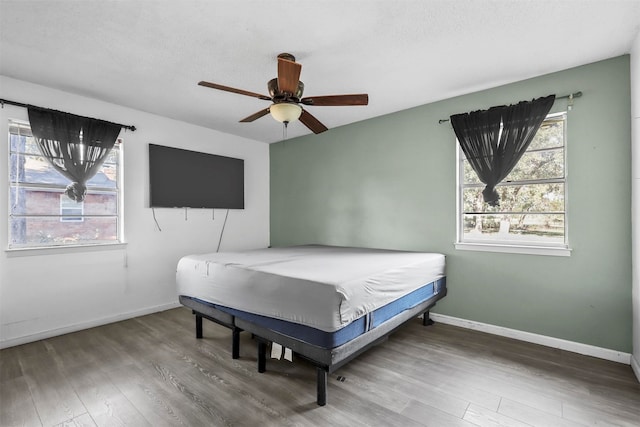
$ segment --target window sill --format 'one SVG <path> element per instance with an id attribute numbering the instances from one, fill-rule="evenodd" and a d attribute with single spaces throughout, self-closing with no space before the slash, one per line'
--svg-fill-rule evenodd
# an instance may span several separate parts
<path id="1" fill-rule="evenodd" d="M 454 244 L 457 250 L 479 251 L 486 252 L 508 253 L 521 254 L 538 255 L 549 256 L 563 256 L 567 257 L 571 255 L 572 248 L 564 247 L 534 246 L 510 245 L 505 244 L 471 243 L 461 243 L 459 242 Z"/>
<path id="2" fill-rule="evenodd" d="M 72 253 L 92 252 L 110 250 L 116 250 L 125 249 L 128 243 L 105 243 L 103 244 L 67 246 L 40 247 L 22 248 L 11 248 L 4 250 L 8 257 L 37 256 L 44 255 Z"/>

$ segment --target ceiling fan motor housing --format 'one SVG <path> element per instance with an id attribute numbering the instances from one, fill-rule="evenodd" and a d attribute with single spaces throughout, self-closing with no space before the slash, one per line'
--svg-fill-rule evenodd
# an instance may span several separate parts
<path id="1" fill-rule="evenodd" d="M 278 87 L 278 78 L 273 78 L 267 83 L 268 91 L 274 103 L 285 102 L 294 102 L 298 103 L 302 97 L 304 90 L 304 83 L 301 81 L 298 82 L 298 86 L 295 94 L 290 95 L 285 93 L 281 92 Z"/>

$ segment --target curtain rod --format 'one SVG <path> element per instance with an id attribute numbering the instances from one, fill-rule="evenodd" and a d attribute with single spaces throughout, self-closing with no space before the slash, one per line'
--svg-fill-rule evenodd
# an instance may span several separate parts
<path id="1" fill-rule="evenodd" d="M 556 96 L 555 100 L 568 98 L 572 101 L 574 98 L 578 98 L 582 96 L 584 94 L 580 91 L 577 92 L 557 97 Z M 442 119 L 438 120 L 439 125 L 440 124 L 451 121 L 448 119 Z"/>
<path id="2" fill-rule="evenodd" d="M 0 99 L 0 105 L 3 109 L 4 108 L 4 104 L 6 104 L 20 107 L 27 108 L 31 107 L 41 109 L 46 109 L 46 108 L 34 106 L 32 105 L 18 102 L 2 99 Z M 123 125 L 118 123 L 108 122 L 109 123 L 116 125 L 129 130 L 133 131 L 137 130 L 135 126 Z"/>

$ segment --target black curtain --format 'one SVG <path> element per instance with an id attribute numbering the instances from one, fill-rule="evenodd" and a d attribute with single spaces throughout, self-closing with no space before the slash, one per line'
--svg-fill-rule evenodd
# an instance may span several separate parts
<path id="1" fill-rule="evenodd" d="M 121 129 L 121 125 L 62 112 L 34 107 L 28 107 L 29 120 L 33 136 L 42 154 L 56 170 L 71 181 L 65 192 L 69 198 L 78 202 L 83 201 L 87 191 L 86 184 L 99 170 L 108 154 L 114 145 Z"/>
<path id="2" fill-rule="evenodd" d="M 499 196 L 495 188 L 513 169 L 524 153 L 533 139 L 538 129 L 553 105 L 555 98 L 555 94 L 529 101 L 523 101 L 515 105 L 494 107 L 487 110 L 477 111 L 454 115 L 449 118 L 460 145 L 467 159 L 481 181 L 486 185 L 483 194 L 484 201 L 491 206 L 499 206 Z"/>

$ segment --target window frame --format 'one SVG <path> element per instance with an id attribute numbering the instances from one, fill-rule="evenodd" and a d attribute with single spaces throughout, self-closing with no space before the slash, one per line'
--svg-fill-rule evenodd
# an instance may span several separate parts
<path id="1" fill-rule="evenodd" d="M 124 238 L 123 209 L 124 198 L 123 191 L 123 154 L 122 139 L 118 138 L 114 146 L 117 151 L 117 159 L 115 175 L 115 187 L 89 187 L 87 194 L 113 194 L 115 198 L 115 214 L 85 214 L 85 202 L 82 202 L 82 215 L 68 215 L 63 213 L 61 201 L 57 210 L 59 214 L 52 214 L 42 215 L 25 213 L 20 215 L 15 215 L 12 211 L 11 198 L 12 190 L 16 183 L 11 177 L 11 156 L 17 152 L 12 150 L 11 139 L 13 126 L 27 127 L 30 131 L 30 124 L 28 120 L 9 118 L 7 132 L 7 151 L 8 155 L 7 162 L 7 197 L 8 201 L 7 212 L 7 241 L 5 251 L 9 254 L 25 254 L 47 252 L 57 253 L 71 251 L 75 249 L 84 250 L 92 248 L 117 248 L 126 245 Z M 115 221 L 116 236 L 114 240 L 62 243 L 40 245 L 34 244 L 24 244 L 12 245 L 11 220 L 17 216 L 23 217 L 43 217 L 58 218 L 60 223 L 80 224 L 87 218 L 114 217 Z M 64 195 L 65 185 L 43 183 L 19 184 L 20 187 L 38 191 L 47 191 Z M 73 221 L 64 220 L 69 217 L 74 217 Z M 77 216 L 81 216 L 81 220 L 75 220 Z M 22 153 L 28 155 L 34 155 L 31 153 Z"/>
<path id="2" fill-rule="evenodd" d="M 464 164 L 465 156 L 456 138 L 456 240 L 454 245 L 457 250 L 463 250 L 491 252 L 558 256 L 570 256 L 568 214 L 569 210 L 568 189 L 568 146 L 567 123 L 567 111 L 562 111 L 555 113 L 551 113 L 546 116 L 543 123 L 561 118 L 563 125 L 563 148 L 564 176 L 560 178 L 522 180 L 499 183 L 496 187 L 506 186 L 534 184 L 562 183 L 564 187 L 564 243 L 525 241 L 521 243 L 509 240 L 473 239 L 464 238 L 464 208 L 463 196 L 465 188 L 471 188 L 484 187 L 484 184 L 464 184 Z M 527 152 L 544 151 L 544 149 L 535 149 Z"/>

